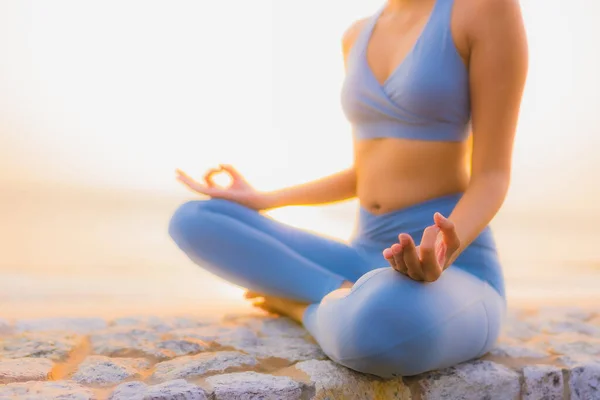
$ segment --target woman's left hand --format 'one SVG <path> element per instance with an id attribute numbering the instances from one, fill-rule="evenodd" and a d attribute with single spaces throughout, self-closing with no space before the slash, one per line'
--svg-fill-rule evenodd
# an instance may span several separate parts
<path id="1" fill-rule="evenodd" d="M 394 269 L 416 281 L 432 282 L 438 279 L 448 266 L 450 258 L 460 248 L 460 242 L 453 223 L 439 213 L 434 213 L 434 225 L 429 226 L 424 230 L 420 245 L 416 246 L 412 237 L 404 232 L 399 235 L 399 242 L 384 250 L 383 255 Z"/>

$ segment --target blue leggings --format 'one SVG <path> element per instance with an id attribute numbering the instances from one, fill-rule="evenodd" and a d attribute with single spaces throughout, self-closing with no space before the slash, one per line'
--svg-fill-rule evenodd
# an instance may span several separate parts
<path id="1" fill-rule="evenodd" d="M 504 296 L 487 281 L 463 268 L 452 266 L 443 273 L 440 279 L 432 283 L 416 282 L 390 268 L 381 254 L 382 250 L 396 241 L 399 233 L 408 231 L 378 225 L 382 220 L 407 228 L 405 215 L 374 216 L 361 209 L 358 232 L 350 245 L 283 224 L 246 207 L 224 200 L 213 199 L 204 201 L 191 201 L 180 206 L 171 219 L 169 231 L 172 238 L 191 260 L 217 276 L 253 291 L 310 303 L 303 317 L 303 323 L 331 359 L 354 370 L 384 377 L 408 376 L 449 366 L 481 356 L 489 350 L 498 336 L 505 307 Z M 480 250 L 476 255 L 481 266 L 496 267 L 494 253 Z M 434 212 L 428 213 L 417 230 L 429 225 Z M 344 280 L 354 282 L 352 289 L 338 289 Z M 419 239 L 412 229 L 413 237 Z M 389 230 L 389 235 L 380 233 Z"/>

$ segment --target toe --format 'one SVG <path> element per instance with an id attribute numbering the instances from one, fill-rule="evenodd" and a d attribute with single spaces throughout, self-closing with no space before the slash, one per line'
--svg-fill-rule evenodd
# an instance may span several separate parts
<path id="1" fill-rule="evenodd" d="M 249 290 L 244 293 L 244 297 L 247 299 L 251 299 L 259 297 L 261 297 L 260 293 L 256 292 L 254 292 Z"/>

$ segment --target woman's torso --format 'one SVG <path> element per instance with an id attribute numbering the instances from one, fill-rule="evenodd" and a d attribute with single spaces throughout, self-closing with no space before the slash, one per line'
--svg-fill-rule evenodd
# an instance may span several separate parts
<path id="1" fill-rule="evenodd" d="M 468 92 L 467 47 L 462 40 L 460 21 L 464 18 L 454 5 L 454 0 L 429 0 L 415 3 L 415 9 L 396 12 L 383 10 L 357 24 L 346 57 L 347 75 L 342 92 L 342 103 L 347 116 L 353 125 L 355 140 L 355 165 L 357 173 L 357 195 L 362 206 L 374 214 L 381 214 L 406 207 L 433 198 L 464 191 L 469 181 L 468 165 L 470 108 Z"/>
<path id="2" fill-rule="evenodd" d="M 355 143 L 355 163 L 357 174 L 357 196 L 360 200 L 361 206 L 375 214 L 382 214 L 420 203 L 426 200 L 465 191 L 469 180 L 466 158 L 466 143 L 431 143 L 389 138 L 381 138 Z"/>

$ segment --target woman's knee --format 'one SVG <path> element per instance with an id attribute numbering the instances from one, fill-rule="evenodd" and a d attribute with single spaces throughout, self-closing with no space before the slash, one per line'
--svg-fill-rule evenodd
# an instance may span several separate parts
<path id="1" fill-rule="evenodd" d="M 191 235 L 196 235 L 200 230 L 209 232 L 216 227 L 215 222 L 219 219 L 214 216 L 227 216 L 235 219 L 244 212 L 255 211 L 231 201 L 222 199 L 210 199 L 208 200 L 199 200 L 189 201 L 178 207 L 171 218 L 169 225 L 169 234 L 174 241 L 178 243 L 185 241 Z"/>
<path id="2" fill-rule="evenodd" d="M 189 234 L 190 225 L 197 222 L 201 201 L 188 201 L 178 207 L 170 219 L 168 230 L 170 236 L 177 244 L 181 244 Z"/>
<path id="3" fill-rule="evenodd" d="M 217 207 L 220 207 L 222 200 L 214 199 L 209 200 L 197 200 L 185 202 L 176 209 L 170 220 L 168 230 L 169 234 L 174 241 L 180 245 L 189 241 L 190 236 L 198 234 L 198 229 L 210 229 L 211 224 L 214 224 L 214 218 L 210 218 L 210 214 L 215 212 Z"/>

